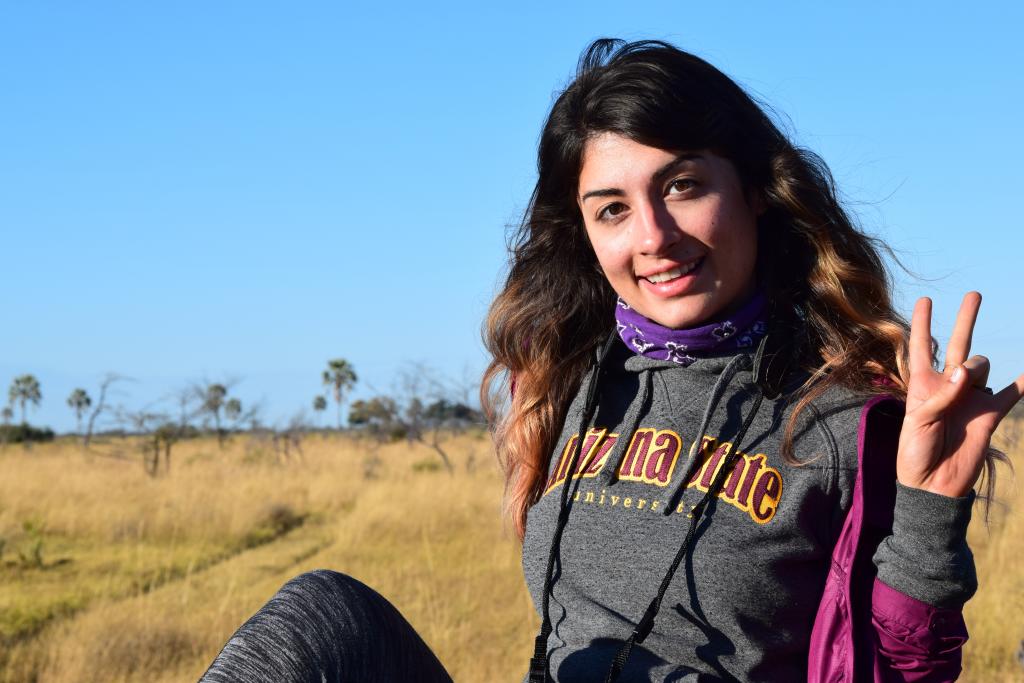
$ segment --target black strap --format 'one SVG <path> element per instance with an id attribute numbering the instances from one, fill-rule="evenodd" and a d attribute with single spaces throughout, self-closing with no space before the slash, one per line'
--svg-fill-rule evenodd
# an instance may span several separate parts
<path id="1" fill-rule="evenodd" d="M 690 514 L 690 522 L 685 536 L 654 597 L 632 633 L 625 641 L 612 661 L 605 683 L 616 683 L 635 645 L 643 642 L 650 633 L 666 592 L 682 560 L 690 547 L 698 525 L 707 507 L 721 490 L 740 457 L 742 442 L 765 397 L 773 399 L 782 393 L 785 379 L 799 359 L 799 337 L 782 325 L 777 325 L 761 340 L 752 362 L 755 387 L 754 403 L 733 440 L 732 448 L 705 494 L 694 507 Z"/>
<path id="2" fill-rule="evenodd" d="M 752 369 L 755 381 L 767 399 L 775 399 L 785 391 L 787 381 L 799 367 L 803 352 L 805 334 L 799 326 L 782 320 L 775 320 L 758 347 L 754 357 Z"/>
<path id="3" fill-rule="evenodd" d="M 630 636 L 625 642 L 614 658 L 606 678 L 606 683 L 617 680 L 631 653 L 634 644 L 643 641 L 653 628 L 654 618 L 659 608 L 659 600 L 657 596 L 649 605 L 642 618 Z"/>
<path id="4" fill-rule="evenodd" d="M 618 337 L 617 333 L 611 333 L 601 347 L 591 370 L 589 383 L 577 438 L 577 443 L 566 476 L 561 493 L 559 513 L 549 552 L 542 598 L 542 622 L 539 633 L 535 640 L 534 654 L 529 665 L 529 683 L 548 683 L 547 661 L 547 641 L 552 629 L 549 611 L 549 602 L 553 569 L 556 552 L 569 516 L 569 490 L 573 481 L 573 477 L 582 456 L 583 444 L 586 439 L 586 431 L 596 411 L 597 399 L 597 389 L 601 365 Z M 580 483 L 578 479 L 576 483 L 577 488 Z"/>
<path id="5" fill-rule="evenodd" d="M 529 670 L 529 683 L 546 683 L 547 679 L 547 641 L 551 631 L 550 619 L 544 619 L 540 631 L 535 640 L 534 654 L 530 661 Z"/>

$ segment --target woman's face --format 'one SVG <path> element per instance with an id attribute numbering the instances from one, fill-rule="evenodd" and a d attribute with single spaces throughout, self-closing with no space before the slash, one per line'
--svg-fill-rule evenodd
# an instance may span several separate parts
<path id="1" fill-rule="evenodd" d="M 692 152 L 669 151 L 647 146 L 616 134 L 604 133 L 590 139 L 585 146 L 577 197 L 591 244 L 606 278 L 619 297 L 644 316 L 672 329 L 694 327 L 730 312 L 752 295 L 757 247 L 756 217 L 761 212 L 759 201 L 748 202 L 732 162 L 705 150 Z"/>

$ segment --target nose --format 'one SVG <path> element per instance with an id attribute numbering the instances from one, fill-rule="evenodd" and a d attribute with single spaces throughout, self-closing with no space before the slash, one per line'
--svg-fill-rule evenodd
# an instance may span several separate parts
<path id="1" fill-rule="evenodd" d="M 676 221 L 663 202 L 645 202 L 637 208 L 635 226 L 639 249 L 644 255 L 662 255 L 682 238 L 682 232 Z"/>

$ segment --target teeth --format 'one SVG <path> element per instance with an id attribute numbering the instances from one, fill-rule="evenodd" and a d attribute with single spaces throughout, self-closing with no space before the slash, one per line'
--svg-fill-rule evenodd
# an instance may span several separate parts
<path id="1" fill-rule="evenodd" d="M 686 266 L 678 267 L 653 275 L 646 277 L 649 282 L 656 284 L 666 282 L 692 272 L 700 261 L 694 261 Z"/>
<path id="2" fill-rule="evenodd" d="M 678 268 L 674 268 L 674 269 L 650 276 L 647 278 L 650 282 L 655 284 L 665 282 L 681 276 L 683 272 Z"/>

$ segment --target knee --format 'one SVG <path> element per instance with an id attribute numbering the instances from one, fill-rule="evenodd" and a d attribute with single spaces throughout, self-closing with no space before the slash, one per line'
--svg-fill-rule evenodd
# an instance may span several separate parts
<path id="1" fill-rule="evenodd" d="M 331 672 L 327 680 L 352 680 L 341 674 L 345 666 L 364 661 L 363 653 L 369 641 L 363 616 L 372 613 L 373 591 L 360 582 L 344 574 L 322 569 L 298 575 L 283 585 L 264 606 L 236 631 L 203 680 L 320 681 L 322 672 Z M 250 671 L 261 672 L 261 676 L 247 676 Z"/>
<path id="2" fill-rule="evenodd" d="M 378 593 L 361 582 L 343 573 L 321 569 L 299 575 L 287 582 L 260 611 L 241 627 L 225 649 L 233 651 L 232 657 L 259 661 L 283 670 L 289 666 L 304 673 L 289 676 L 268 675 L 264 680 L 436 680 L 450 682 L 441 665 L 423 641 L 393 605 Z"/>
<path id="3" fill-rule="evenodd" d="M 298 575 L 292 578 L 282 587 L 282 591 L 286 590 L 304 593 L 343 591 L 358 590 L 362 588 L 369 589 L 365 585 L 349 575 L 329 569 L 316 569 Z"/>
<path id="4" fill-rule="evenodd" d="M 373 589 L 347 574 L 327 569 L 316 569 L 296 576 L 289 580 L 280 590 L 278 594 L 288 594 L 300 599 L 312 599 L 318 602 L 328 599 L 352 600 L 377 595 Z"/>
<path id="5" fill-rule="evenodd" d="M 346 622 L 350 629 L 356 628 L 381 612 L 388 604 L 386 600 L 371 588 L 347 574 L 325 569 L 317 569 L 297 576 L 288 581 L 271 601 L 293 614 L 301 614 L 307 620 L 336 627 Z"/>

